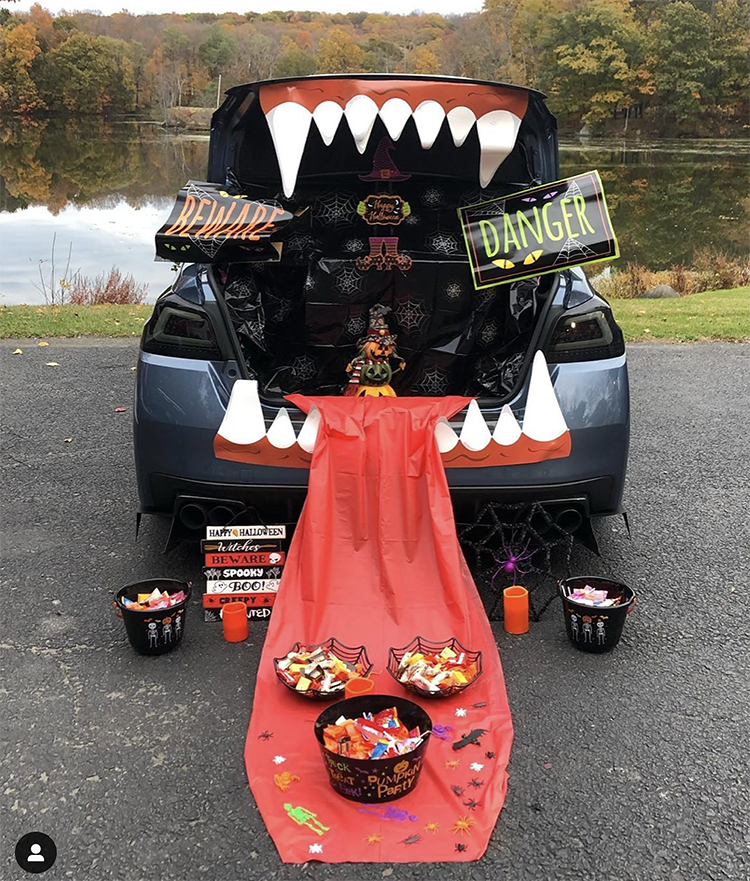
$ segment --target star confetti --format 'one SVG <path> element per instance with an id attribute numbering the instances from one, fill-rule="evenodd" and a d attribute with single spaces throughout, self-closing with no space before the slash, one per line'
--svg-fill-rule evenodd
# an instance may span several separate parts
<path id="1" fill-rule="evenodd" d="M 382 834 L 378 833 L 371 833 L 363 839 L 370 846 L 378 843 L 382 841 Z"/>
<path id="2" fill-rule="evenodd" d="M 430 822 L 425 825 L 424 830 L 425 832 L 429 832 L 435 835 L 439 830 L 439 824 L 436 822 Z"/>
<path id="3" fill-rule="evenodd" d="M 449 760 L 445 762 L 446 769 L 452 770 L 456 770 L 460 765 L 460 758 L 455 760 Z"/>
<path id="4" fill-rule="evenodd" d="M 458 707 L 460 708 L 456 708 L 455 712 L 455 716 L 458 717 L 465 717 L 467 714 L 467 710 L 464 708 Z"/>
<path id="5" fill-rule="evenodd" d="M 452 828 L 452 831 L 456 834 L 469 834 L 472 828 L 475 823 L 474 819 L 468 816 L 463 816 L 458 819 Z"/>
<path id="6" fill-rule="evenodd" d="M 478 772 L 482 770 L 485 766 L 482 764 L 477 762 L 473 762 L 470 766 L 471 770 Z"/>
<path id="7" fill-rule="evenodd" d="M 309 845 L 309 854 L 323 854 L 323 845 L 319 843 L 314 843 Z"/>
<path id="8" fill-rule="evenodd" d="M 275 756 L 274 756 L 273 760 L 274 764 L 279 765 L 285 762 L 286 761 L 286 757 L 279 755 Z"/>

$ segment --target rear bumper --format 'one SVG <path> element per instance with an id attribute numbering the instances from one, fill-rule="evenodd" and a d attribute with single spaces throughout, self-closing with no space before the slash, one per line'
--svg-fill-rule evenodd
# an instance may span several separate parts
<path id="1" fill-rule="evenodd" d="M 136 467 L 142 512 L 172 514 L 176 497 L 181 494 L 242 501 L 259 506 L 270 517 L 292 522 L 299 512 L 306 490 L 308 473 L 305 469 L 247 465 L 215 458 L 212 442 L 224 416 L 232 382 L 222 363 L 178 359 L 140 353 L 134 425 Z M 487 501 L 547 501 L 582 500 L 592 516 L 621 512 L 629 445 L 629 395 L 626 359 L 622 358 L 552 366 L 552 378 L 557 396 L 571 432 L 572 451 L 569 457 L 532 464 L 491 468 L 448 468 L 447 475 L 460 519 L 470 519 L 471 511 Z M 526 395 L 525 387 L 510 406 L 522 420 Z M 500 411 L 482 407 L 491 427 Z"/>

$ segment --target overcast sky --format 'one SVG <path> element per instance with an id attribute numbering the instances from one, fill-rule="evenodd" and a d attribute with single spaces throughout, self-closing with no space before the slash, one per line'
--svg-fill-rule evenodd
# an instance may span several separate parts
<path id="1" fill-rule="evenodd" d="M 357 11 L 406 13 L 416 9 L 424 12 L 459 13 L 478 11 L 483 5 L 482 0 L 420 0 L 412 4 L 411 0 L 302 0 L 298 3 L 293 0 L 217 0 L 147 0 L 106 0 L 57 2 L 53 0 L 40 0 L 42 6 L 55 13 L 65 9 L 69 11 L 80 9 L 108 14 L 126 9 L 134 14 L 171 12 L 214 12 L 233 11 L 243 13 L 249 11 L 263 12 L 277 10 L 303 10 L 333 12 L 353 12 Z M 10 8 L 27 10 L 32 4 L 31 0 L 23 0 L 18 4 L 11 4 Z"/>

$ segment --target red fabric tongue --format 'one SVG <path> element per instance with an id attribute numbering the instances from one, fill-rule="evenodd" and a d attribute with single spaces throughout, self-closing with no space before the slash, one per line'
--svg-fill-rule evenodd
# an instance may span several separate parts
<path id="1" fill-rule="evenodd" d="M 396 398 L 306 397 L 292 394 L 288 399 L 305 412 L 317 405 L 322 418 L 311 467 L 307 500 L 293 539 L 261 657 L 245 751 L 248 778 L 261 814 L 284 862 L 427 862 L 476 860 L 484 853 L 504 800 L 513 730 L 499 657 L 491 629 L 458 544 L 447 482 L 434 437 L 434 426 L 440 417 L 451 417 L 470 402 L 463 398 Z M 435 642 L 456 637 L 467 649 L 483 651 L 483 676 L 465 691 L 451 698 L 421 701 L 395 683 L 386 671 L 376 677 L 376 692 L 397 695 L 422 704 L 434 724 L 422 774 L 413 792 L 390 804 L 366 805 L 344 799 L 331 789 L 312 725 L 327 704 L 297 697 L 276 680 L 272 659 L 286 654 L 297 640 L 312 645 L 334 636 L 348 646 L 365 644 L 376 671 L 385 671 L 389 646 L 404 647 L 416 634 Z M 465 734 L 470 742 L 454 750 Z"/>

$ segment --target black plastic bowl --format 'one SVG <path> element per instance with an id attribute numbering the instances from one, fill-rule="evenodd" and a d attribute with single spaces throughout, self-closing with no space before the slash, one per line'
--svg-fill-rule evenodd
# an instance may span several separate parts
<path id="1" fill-rule="evenodd" d="M 307 650 L 312 651 L 320 647 L 331 651 L 341 660 L 353 667 L 358 663 L 363 664 L 363 671 L 358 675 L 365 677 L 369 674 L 373 666 L 369 659 L 364 645 L 353 647 L 347 646 L 332 637 L 323 642 L 310 645 L 300 642 L 295 643 L 289 651 L 298 651 L 304 646 Z M 274 667 L 279 682 L 296 695 L 310 700 L 325 701 L 340 699 L 344 696 L 345 688 L 345 683 L 339 688 L 332 692 L 306 691 L 299 691 L 292 685 L 283 679 L 278 664 L 285 659 L 287 655 L 273 659 Z"/>
<path id="2" fill-rule="evenodd" d="M 414 750 L 399 757 L 377 759 L 357 759 L 331 752 L 325 748 L 323 733 L 327 725 L 334 723 L 340 717 L 357 718 L 368 712 L 375 714 L 385 709 L 395 707 L 401 720 L 410 730 L 418 726 L 421 733 L 432 731 L 432 721 L 426 711 L 411 701 L 390 695 L 372 694 L 337 702 L 324 710 L 314 724 L 315 735 L 318 741 L 331 786 L 338 794 L 352 801 L 369 804 L 390 802 L 408 795 L 417 785 L 424 762 L 425 754 L 430 738 L 428 734 Z"/>
<path id="3" fill-rule="evenodd" d="M 482 651 L 473 652 L 464 648 L 455 637 L 443 642 L 432 642 L 417 636 L 406 646 L 400 649 L 390 648 L 387 669 L 391 676 L 400 686 L 422 698 L 433 699 L 451 697 L 463 691 L 475 683 L 482 674 Z M 476 663 L 477 673 L 471 681 L 464 685 L 455 685 L 438 692 L 432 692 L 421 687 L 417 684 L 409 682 L 405 683 L 400 681 L 398 677 L 398 668 L 403 657 L 408 652 L 418 651 L 435 654 L 439 654 L 446 646 L 459 653 L 464 652 L 469 663 Z"/>
<path id="4" fill-rule="evenodd" d="M 116 592 L 115 605 L 119 615 L 123 619 L 130 643 L 137 652 L 144 655 L 160 655 L 171 651 L 179 645 L 184 635 L 188 602 L 190 595 L 190 584 L 170 579 L 149 579 L 126 586 Z M 173 594 L 184 591 L 187 597 L 181 602 L 167 609 L 144 611 L 129 609 L 122 602 L 123 597 L 136 602 L 138 593 L 151 593 L 155 588 Z"/>

